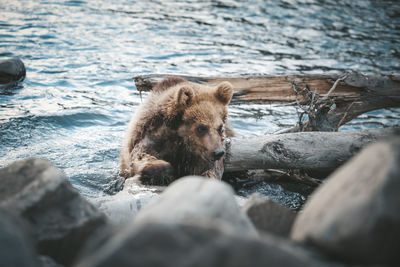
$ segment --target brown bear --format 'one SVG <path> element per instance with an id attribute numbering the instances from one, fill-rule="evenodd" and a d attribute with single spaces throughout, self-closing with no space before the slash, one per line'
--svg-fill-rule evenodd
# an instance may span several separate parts
<path id="1" fill-rule="evenodd" d="M 178 77 L 168 77 L 155 85 L 152 91 L 136 112 L 132 118 L 123 144 L 121 158 L 121 175 L 126 178 L 137 175 L 143 184 L 166 185 L 178 178 L 188 175 L 200 175 L 212 178 L 221 179 L 224 170 L 223 163 L 225 151 L 224 142 L 227 130 L 227 107 L 232 97 L 233 92 L 232 85 L 228 82 L 223 82 L 214 87 L 193 83 Z"/>

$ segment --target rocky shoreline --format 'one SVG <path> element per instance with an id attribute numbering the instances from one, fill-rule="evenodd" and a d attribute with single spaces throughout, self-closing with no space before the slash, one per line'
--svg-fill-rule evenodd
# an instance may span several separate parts
<path id="1" fill-rule="evenodd" d="M 44 159 L 32 158 L 18 161 L 0 170 L 0 266 L 91 266 L 301 266 L 398 266 L 398 250 L 400 242 L 400 139 L 399 136 L 370 145 L 332 174 L 309 198 L 301 212 L 297 213 L 259 195 L 254 195 L 247 200 L 238 199 L 231 187 L 224 182 L 191 176 L 177 180 L 163 191 L 153 188 L 137 193 L 134 183 L 128 181 L 123 190 L 115 195 L 89 201 L 81 196 L 61 171 Z"/>

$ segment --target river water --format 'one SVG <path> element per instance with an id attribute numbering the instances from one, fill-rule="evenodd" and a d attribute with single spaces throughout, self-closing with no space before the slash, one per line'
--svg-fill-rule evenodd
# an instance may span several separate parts
<path id="1" fill-rule="evenodd" d="M 388 74 L 400 71 L 400 5 L 398 1 L 350 0 L 207 1 L 127 1 L 105 0 L 90 1 L 32 0 L 0 0 L 0 59 L 19 56 L 27 67 L 27 77 L 20 87 L 0 92 L 0 168 L 16 160 L 33 156 L 46 158 L 65 172 L 81 193 L 88 197 L 96 197 L 106 194 L 117 176 L 121 143 L 130 117 L 141 101 L 132 79 L 135 75 L 153 73 L 170 73 L 203 76 L 246 74 L 289 74 L 340 73 L 352 71 L 368 74 Z M 230 107 L 230 118 L 237 136 L 249 136 L 269 134 L 296 123 L 296 109 L 277 105 L 237 105 Z M 399 125 L 400 109 L 388 109 L 368 113 L 342 128 L 346 130 Z M 295 207 L 303 196 L 264 185 L 246 192 L 257 191 L 278 198 L 291 194 Z"/>

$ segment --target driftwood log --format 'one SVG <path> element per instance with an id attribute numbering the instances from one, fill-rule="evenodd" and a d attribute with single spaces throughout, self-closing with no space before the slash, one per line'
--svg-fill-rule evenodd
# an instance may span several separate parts
<path id="1" fill-rule="evenodd" d="M 344 79 L 339 81 L 332 92 L 331 89 L 340 76 L 336 75 L 297 75 L 277 76 L 233 77 L 204 77 L 180 76 L 190 81 L 211 85 L 215 85 L 223 81 L 228 81 L 234 86 L 234 95 L 231 103 L 235 104 L 246 103 L 258 104 L 273 103 L 283 103 L 296 105 L 307 100 L 300 94 L 295 94 L 294 85 L 298 88 L 307 88 L 319 95 L 322 99 L 328 95 L 334 105 L 326 106 L 326 110 L 319 112 L 312 128 L 306 129 L 309 131 L 336 131 L 340 126 L 361 114 L 370 111 L 383 108 L 396 107 L 400 107 L 400 75 L 394 75 L 385 76 L 373 75 L 366 76 L 358 74 L 349 73 Z M 134 77 L 136 86 L 139 91 L 150 91 L 154 85 L 167 75 L 160 75 L 154 74 Z M 298 131 L 299 129 L 294 128 L 290 131 Z"/>
<path id="2" fill-rule="evenodd" d="M 361 148 L 378 139 L 386 138 L 395 134 L 400 134 L 400 128 L 396 127 L 354 131 L 332 132 L 311 132 L 291 133 L 261 137 L 238 139 L 233 138 L 228 144 L 225 168 L 226 173 L 238 171 L 257 169 L 298 169 L 316 171 L 332 171 L 338 167 L 358 152 Z"/>
<path id="3" fill-rule="evenodd" d="M 393 134 L 399 134 L 399 128 L 389 128 L 358 131 L 335 132 L 342 125 L 363 113 L 381 108 L 400 107 L 400 75 L 395 74 L 387 76 L 375 75 L 363 75 L 352 73 L 348 73 L 344 75 L 307 75 L 228 77 L 204 77 L 180 76 L 190 81 L 214 86 L 223 81 L 228 81 L 234 86 L 234 93 L 231 103 L 236 104 L 246 103 L 255 104 L 277 103 L 288 105 L 295 105 L 307 115 L 309 119 L 305 124 L 300 121 L 295 127 L 284 130 L 282 134 L 262 137 L 239 139 L 233 138 L 228 145 L 225 170 L 226 174 L 249 170 L 272 169 L 306 171 L 316 173 L 329 173 L 338 167 L 355 154 L 364 146 L 378 139 L 387 137 Z M 167 75 L 152 74 L 134 77 L 136 86 L 139 91 L 151 91 L 152 87 Z M 310 179 L 306 177 L 303 182 L 308 183 Z"/>

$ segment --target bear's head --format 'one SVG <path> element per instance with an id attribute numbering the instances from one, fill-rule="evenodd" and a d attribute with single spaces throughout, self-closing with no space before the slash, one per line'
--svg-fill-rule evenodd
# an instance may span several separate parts
<path id="1" fill-rule="evenodd" d="M 225 152 L 224 140 L 227 117 L 228 112 L 227 107 L 232 98 L 233 92 L 232 85 L 228 82 L 223 82 L 215 87 L 207 87 L 202 85 L 191 83 L 181 83 L 176 89 L 173 98 L 174 106 L 173 111 L 181 114 L 182 118 L 182 122 L 177 130 L 177 134 L 181 139 L 186 150 L 194 157 L 200 169 L 206 170 L 215 165 L 217 161 L 221 162 Z"/>

